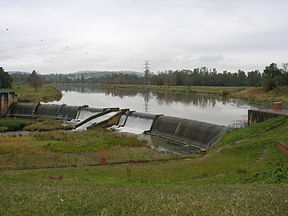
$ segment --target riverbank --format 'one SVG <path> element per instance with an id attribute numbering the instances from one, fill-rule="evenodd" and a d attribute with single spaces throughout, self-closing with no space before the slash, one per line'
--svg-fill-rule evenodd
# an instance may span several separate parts
<path id="1" fill-rule="evenodd" d="M 62 97 L 62 93 L 56 89 L 53 85 L 54 84 L 45 84 L 40 88 L 35 91 L 33 90 L 35 89 L 30 86 L 25 84 L 14 84 L 12 90 L 15 91 L 18 97 L 18 102 L 44 102 L 57 101 L 61 99 Z"/>
<path id="2" fill-rule="evenodd" d="M 250 87 L 216 86 L 189 86 L 191 87 L 183 86 L 168 86 L 146 85 L 141 85 L 107 84 L 63 84 L 61 85 L 92 86 L 99 86 L 99 87 L 122 90 L 127 90 L 131 89 L 135 90 L 144 91 L 165 92 L 172 93 L 197 94 L 206 94 L 224 97 L 227 98 L 233 98 L 246 100 L 247 102 L 254 103 L 264 103 L 283 102 L 284 104 L 288 104 L 288 86 L 279 87 L 271 91 L 267 92 L 261 87 Z"/>
<path id="3" fill-rule="evenodd" d="M 59 215 L 63 214 L 72 215 L 187 215 L 283 215 L 287 215 L 288 157 L 275 145 L 277 141 L 288 143 L 288 116 L 270 120 L 228 133 L 204 155 L 200 155 L 187 159 L 171 161 L 134 164 L 114 165 L 94 167 L 83 167 L 63 169 L 52 169 L 0 172 L 0 207 L 0 215 Z M 80 148 L 90 148 L 90 141 L 84 145 L 78 141 L 86 138 L 85 134 L 78 136 L 76 132 L 70 139 L 64 135 L 45 135 L 37 145 L 44 146 L 48 151 L 59 146 L 63 148 L 72 141 L 72 148 L 66 148 L 75 151 Z M 50 180 L 49 176 L 61 176 L 63 180 Z M 113 140 L 113 146 L 119 141 Z"/>
<path id="4" fill-rule="evenodd" d="M 267 103 L 278 102 L 280 101 L 288 105 L 288 86 L 279 87 L 271 91 L 267 92 L 261 87 L 233 87 L 211 86 L 193 86 L 189 87 L 185 86 L 158 86 L 146 85 L 148 86 L 142 85 L 99 85 L 110 88 L 127 89 L 133 89 L 146 90 L 166 92 L 183 93 L 189 94 L 191 93 L 206 94 L 210 94 L 219 96 L 226 97 L 241 99 L 245 100 L 249 102 L 258 103 Z"/>
<path id="5" fill-rule="evenodd" d="M 256 87 L 246 88 L 239 91 L 237 91 L 230 93 L 230 97 L 243 99 L 250 102 L 262 103 L 271 102 L 282 102 L 287 105 L 288 105 L 288 86 L 282 86 L 267 92 L 262 88 L 260 87 Z"/>

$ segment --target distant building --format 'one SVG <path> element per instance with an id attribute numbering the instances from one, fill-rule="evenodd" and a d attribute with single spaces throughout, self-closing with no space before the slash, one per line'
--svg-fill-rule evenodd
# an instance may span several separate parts
<path id="1" fill-rule="evenodd" d="M 17 96 L 14 91 L 13 91 L 9 89 L 0 89 L 0 116 L 2 116 L 6 114 L 10 105 L 13 103 L 17 102 Z"/>

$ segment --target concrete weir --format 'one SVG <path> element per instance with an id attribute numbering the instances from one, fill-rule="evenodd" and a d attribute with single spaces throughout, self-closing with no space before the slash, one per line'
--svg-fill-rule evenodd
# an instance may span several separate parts
<path id="1" fill-rule="evenodd" d="M 210 147 L 222 133 L 224 129 L 224 126 L 193 120 L 184 119 L 168 116 L 159 116 L 155 121 L 150 131 L 146 133 L 153 135 L 160 136 L 160 137 L 178 141 L 185 143 L 194 145 L 205 149 Z"/>
<path id="2" fill-rule="evenodd" d="M 7 113 L 7 116 L 14 117 L 44 117 L 60 119 L 65 120 L 72 120 L 76 118 L 79 108 L 80 107 L 73 106 L 50 104 L 44 104 L 38 103 L 34 104 L 30 103 L 14 103 L 10 105 L 10 106 Z"/>
<path id="3" fill-rule="evenodd" d="M 224 126 L 203 122 L 161 115 L 157 115 L 137 112 L 128 109 L 110 108 L 90 108 L 86 106 L 79 107 L 73 106 L 50 104 L 45 104 L 14 103 L 10 107 L 6 116 L 17 117 L 47 117 L 70 121 L 76 130 L 83 130 L 92 129 L 96 127 L 112 128 L 117 131 L 122 132 L 127 132 L 136 134 L 140 134 L 144 133 L 162 138 L 183 145 L 187 145 L 195 147 L 199 149 L 208 149 L 217 139 L 221 135 L 225 128 Z"/>

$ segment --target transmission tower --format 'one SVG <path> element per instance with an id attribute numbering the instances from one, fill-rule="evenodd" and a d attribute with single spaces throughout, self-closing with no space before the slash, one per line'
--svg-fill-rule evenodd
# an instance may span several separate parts
<path id="1" fill-rule="evenodd" d="M 144 66 L 145 64 L 144 71 L 144 80 L 143 84 L 145 85 L 149 85 L 150 83 L 149 77 L 150 73 L 150 62 L 149 61 L 145 61 L 145 62 Z"/>

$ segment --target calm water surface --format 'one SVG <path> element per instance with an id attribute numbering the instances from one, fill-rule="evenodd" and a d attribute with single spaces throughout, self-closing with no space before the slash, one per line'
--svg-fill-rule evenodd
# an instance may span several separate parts
<path id="1" fill-rule="evenodd" d="M 157 92 L 136 90 L 130 89 L 128 90 L 88 86 L 90 87 L 78 86 L 56 86 L 62 92 L 63 96 L 61 100 L 55 103 L 80 106 L 85 105 L 98 108 L 111 107 L 128 108 L 135 111 L 156 114 L 161 114 L 183 118 L 202 121 L 224 125 L 227 125 L 243 121 L 247 121 L 248 109 L 251 107 L 243 101 L 235 99 L 222 99 L 224 98 L 208 95 L 193 94 L 177 93 L 161 93 Z"/>

